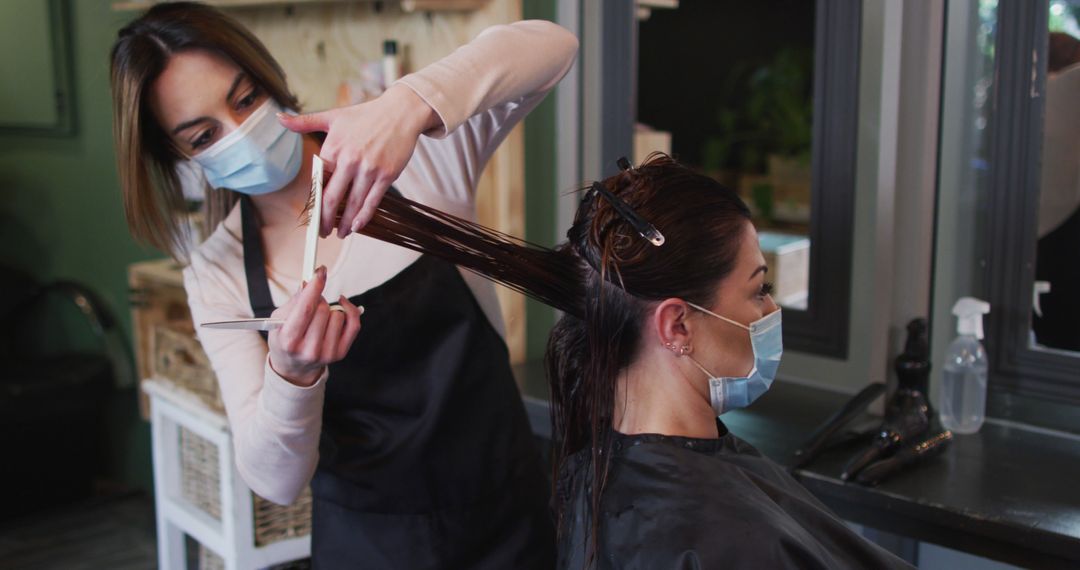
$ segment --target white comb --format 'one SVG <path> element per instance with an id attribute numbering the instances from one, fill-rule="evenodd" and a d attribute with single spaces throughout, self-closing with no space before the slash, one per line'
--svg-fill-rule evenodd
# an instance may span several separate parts
<path id="1" fill-rule="evenodd" d="M 304 252 L 303 265 L 301 274 L 304 281 L 309 282 L 313 279 L 317 261 L 317 250 L 321 217 L 323 182 L 323 160 L 317 155 L 313 155 L 312 162 L 312 172 L 311 185 L 312 203 L 309 215 Z"/>

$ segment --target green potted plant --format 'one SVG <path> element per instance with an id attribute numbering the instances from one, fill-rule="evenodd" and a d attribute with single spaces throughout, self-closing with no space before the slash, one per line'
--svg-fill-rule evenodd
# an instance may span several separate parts
<path id="1" fill-rule="evenodd" d="M 805 221 L 809 214 L 810 166 L 812 135 L 813 72 L 812 55 L 806 48 L 783 48 L 768 63 L 755 67 L 745 64 L 736 66 L 726 79 L 716 120 L 719 134 L 707 140 L 702 155 L 702 167 L 730 185 L 737 187 L 756 209 L 759 216 L 767 221 L 782 218 L 786 221 Z"/>

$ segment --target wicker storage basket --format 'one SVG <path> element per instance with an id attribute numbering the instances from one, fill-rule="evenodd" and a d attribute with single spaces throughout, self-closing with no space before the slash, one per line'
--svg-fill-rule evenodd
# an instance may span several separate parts
<path id="1" fill-rule="evenodd" d="M 213 410 L 224 413 L 224 409 L 217 381 L 208 359 L 199 342 L 191 332 L 177 330 L 166 326 L 155 326 L 152 330 L 152 376 L 167 381 L 196 396 Z"/>
<path id="2" fill-rule="evenodd" d="M 198 561 L 197 570 L 224 570 L 225 566 L 223 558 L 205 546 L 200 544 L 198 550 Z"/>
<path id="3" fill-rule="evenodd" d="M 185 500 L 217 520 L 221 520 L 221 505 L 218 452 L 213 443 L 188 430 L 180 428 L 180 442 L 181 492 Z M 292 505 L 280 506 L 252 493 L 254 538 L 255 546 L 263 546 L 287 539 L 308 535 L 311 530 L 311 497 L 310 488 L 306 488 Z"/>
<path id="4" fill-rule="evenodd" d="M 254 526 L 255 542 L 256 546 L 263 546 L 284 540 L 309 535 L 311 531 L 311 513 L 312 499 L 310 487 L 305 487 L 300 496 L 290 505 L 282 506 L 267 500 L 253 493 Z"/>
<path id="5" fill-rule="evenodd" d="M 198 559 L 197 570 L 224 570 L 225 566 L 223 558 L 209 548 L 199 544 L 198 547 Z M 267 570 L 310 570 L 311 566 L 310 559 L 302 559 L 278 564 L 267 567 Z"/>

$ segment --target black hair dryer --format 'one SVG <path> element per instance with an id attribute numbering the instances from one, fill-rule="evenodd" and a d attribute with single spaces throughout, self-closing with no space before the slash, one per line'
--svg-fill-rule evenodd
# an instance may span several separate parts
<path id="1" fill-rule="evenodd" d="M 862 484 L 875 484 L 909 465 L 939 454 L 951 443 L 953 433 L 946 431 L 928 436 L 931 425 L 931 413 L 926 395 L 930 369 L 926 319 L 918 318 L 909 322 L 904 352 L 896 358 L 894 365 L 899 379 L 897 390 L 887 398 L 885 417 L 872 441 L 848 462 L 841 476 L 844 481 L 853 480 Z M 844 407 L 827 420 L 795 454 L 793 468 L 803 468 L 824 449 L 832 445 L 839 433 L 885 391 L 883 383 L 871 383 L 846 403 Z"/>
<path id="2" fill-rule="evenodd" d="M 898 388 L 887 401 L 885 419 L 878 434 L 870 446 L 848 463 L 840 478 L 849 480 L 865 467 L 916 441 L 929 431 L 931 414 L 926 393 L 928 386 L 930 365 L 928 356 L 927 325 L 925 319 L 917 318 L 907 324 L 908 333 L 904 352 L 896 358 L 894 365 L 898 376 Z"/>

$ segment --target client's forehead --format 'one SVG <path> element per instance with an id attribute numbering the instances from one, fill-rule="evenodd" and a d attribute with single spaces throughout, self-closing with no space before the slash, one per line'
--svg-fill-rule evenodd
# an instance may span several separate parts
<path id="1" fill-rule="evenodd" d="M 741 240 L 735 266 L 735 273 L 739 274 L 741 280 L 746 280 L 755 271 L 761 266 L 765 265 L 765 260 L 760 248 L 757 232 L 752 223 L 747 220 Z"/>

